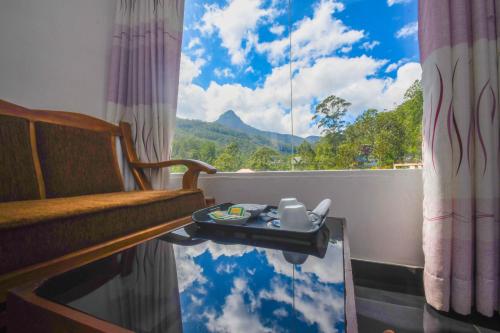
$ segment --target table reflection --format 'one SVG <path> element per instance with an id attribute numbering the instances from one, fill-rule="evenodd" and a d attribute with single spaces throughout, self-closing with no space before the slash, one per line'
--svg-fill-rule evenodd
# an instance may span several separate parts
<path id="1" fill-rule="evenodd" d="M 39 295 L 129 329 L 139 332 L 339 332 L 345 331 L 343 250 L 340 238 L 330 241 L 321 256 L 306 254 L 288 249 L 280 249 L 197 238 L 188 235 L 183 230 L 147 242 L 128 250 L 50 280 L 37 291 Z"/>

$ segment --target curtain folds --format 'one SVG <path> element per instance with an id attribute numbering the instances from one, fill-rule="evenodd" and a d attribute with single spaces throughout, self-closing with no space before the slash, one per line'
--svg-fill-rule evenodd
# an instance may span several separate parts
<path id="1" fill-rule="evenodd" d="M 419 0 L 419 35 L 421 59 L 423 69 L 424 109 L 423 125 L 424 193 L 423 249 L 425 257 L 424 282 L 427 302 L 438 310 L 453 310 L 461 314 L 470 314 L 473 307 L 482 314 L 492 316 L 499 307 L 499 188 L 499 73 L 498 56 L 500 49 L 500 2 L 496 0 Z"/>
<path id="2" fill-rule="evenodd" d="M 184 11 L 184 0 L 117 0 L 115 23 L 112 41 L 110 66 L 108 78 L 107 105 L 106 116 L 108 121 L 116 123 L 122 120 L 131 123 L 134 141 L 139 160 L 154 162 L 169 159 L 175 127 Z M 165 170 L 152 170 L 150 176 L 151 182 L 154 188 L 164 188 L 167 184 L 168 176 Z M 134 183 L 129 172 L 124 172 L 127 189 L 131 189 Z"/>
<path id="3" fill-rule="evenodd" d="M 121 326 L 131 328 L 135 331 L 153 333 L 170 332 L 175 333 L 183 331 L 182 326 L 181 308 L 174 251 L 172 244 L 156 239 L 148 242 L 126 251 L 122 254 L 122 270 L 120 278 L 116 278 L 105 286 L 106 299 L 110 302 L 108 315 L 113 321 Z"/>
<path id="4" fill-rule="evenodd" d="M 111 48 L 111 57 L 108 78 L 107 105 L 106 116 L 108 121 L 116 123 L 123 120 L 131 123 L 133 139 L 138 157 L 141 161 L 155 162 L 169 159 L 175 128 L 184 10 L 184 0 L 117 0 L 116 16 Z M 121 279 L 115 279 L 105 285 L 109 307 L 115 322 L 125 324 L 139 332 L 182 332 L 179 291 L 177 283 L 176 264 L 172 245 L 159 240 L 153 240 L 125 252 L 122 259 L 125 270 Z M 166 188 L 169 174 L 162 169 L 149 173 L 151 183 L 155 189 Z M 122 165 L 126 190 L 135 188 L 135 183 L 125 161 Z M 120 307 L 115 307 L 117 301 Z"/>

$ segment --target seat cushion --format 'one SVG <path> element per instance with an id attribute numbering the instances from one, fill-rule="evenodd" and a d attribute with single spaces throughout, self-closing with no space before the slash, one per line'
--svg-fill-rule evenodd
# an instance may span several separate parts
<path id="1" fill-rule="evenodd" d="M 175 219 L 189 215 L 193 212 L 205 206 L 204 197 L 202 191 L 143 191 L 111 193 L 61 198 L 0 203 L 0 270 L 1 274 L 67 254 L 74 251 Z"/>
<path id="2" fill-rule="evenodd" d="M 0 202 L 35 199 L 40 198 L 39 190 L 32 154 L 29 131 L 29 121 L 25 119 L 9 116 L 0 115 Z"/>
<path id="3" fill-rule="evenodd" d="M 36 127 L 37 148 L 44 180 L 47 198 L 53 198 L 123 191 L 123 185 L 121 175 L 113 151 L 114 139 L 110 133 L 106 133 L 66 126 L 37 122 Z"/>

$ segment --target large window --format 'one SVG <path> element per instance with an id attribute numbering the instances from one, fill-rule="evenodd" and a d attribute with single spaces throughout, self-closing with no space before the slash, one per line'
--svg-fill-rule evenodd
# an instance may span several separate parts
<path id="1" fill-rule="evenodd" d="M 173 158 L 196 158 L 212 164 L 222 171 L 295 170 L 319 170 L 365 168 L 391 168 L 399 164 L 416 164 L 420 162 L 422 99 L 420 84 L 421 69 L 418 60 L 417 23 L 417 0 L 186 0 L 179 94 L 177 127 L 173 150 Z"/>

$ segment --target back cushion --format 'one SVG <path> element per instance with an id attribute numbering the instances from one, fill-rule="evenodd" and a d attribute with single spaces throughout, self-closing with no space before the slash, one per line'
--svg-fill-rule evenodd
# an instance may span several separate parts
<path id="1" fill-rule="evenodd" d="M 0 115 L 0 202 L 36 199 L 40 198 L 38 185 L 32 155 L 29 133 L 29 121 L 24 119 L 8 116 Z"/>
<path id="2" fill-rule="evenodd" d="M 121 176 L 117 171 L 113 155 L 111 135 L 107 133 L 88 130 L 65 126 L 38 122 L 36 126 L 36 131 L 38 151 L 42 171 L 45 183 L 46 197 L 51 198 L 123 191 L 123 186 Z"/>

